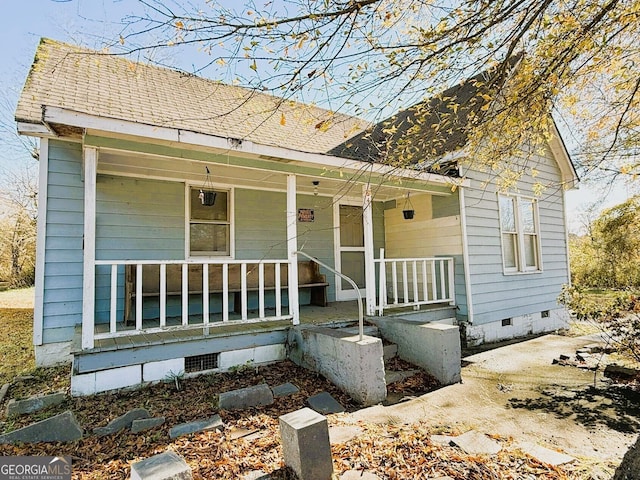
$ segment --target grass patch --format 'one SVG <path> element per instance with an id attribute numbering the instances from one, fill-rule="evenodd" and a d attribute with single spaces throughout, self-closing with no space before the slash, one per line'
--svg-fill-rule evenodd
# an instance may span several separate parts
<path id="1" fill-rule="evenodd" d="M 0 363 L 0 384 L 11 381 L 17 375 L 32 373 L 35 368 L 34 350 L 32 339 L 32 334 L 33 310 L 26 308 L 0 308 L 0 356 L 3 360 Z"/>

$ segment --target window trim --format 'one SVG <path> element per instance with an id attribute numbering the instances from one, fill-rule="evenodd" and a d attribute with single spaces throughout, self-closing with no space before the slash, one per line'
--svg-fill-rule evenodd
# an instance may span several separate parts
<path id="1" fill-rule="evenodd" d="M 228 222 L 203 221 L 195 223 L 204 223 L 225 224 L 229 225 L 229 254 L 213 255 L 209 254 L 197 255 L 192 255 L 190 245 L 190 226 L 192 222 L 191 215 L 191 189 L 200 189 L 201 185 L 193 183 L 185 183 L 185 225 L 184 229 L 185 235 L 185 258 L 189 260 L 226 259 L 235 259 L 235 222 L 234 207 L 235 191 L 233 187 L 225 187 L 213 184 L 212 188 L 214 191 L 227 193 L 227 200 Z"/>
<path id="2" fill-rule="evenodd" d="M 543 268 L 541 244 L 541 236 L 539 218 L 539 208 L 537 199 L 529 196 L 516 194 L 502 194 L 498 193 L 498 205 L 501 253 L 503 270 L 503 275 L 515 275 L 539 273 L 543 272 Z M 513 202 L 514 210 L 515 232 L 504 232 L 502 222 L 502 209 L 501 198 L 508 198 Z M 533 222 L 535 234 L 525 233 L 523 223 L 521 212 L 521 201 L 531 201 L 533 208 Z M 504 238 L 505 234 L 515 235 L 515 245 L 516 249 L 515 254 L 516 267 L 507 267 L 505 261 Z M 525 247 L 525 237 L 533 236 L 536 238 L 534 252 L 536 260 L 536 266 L 526 266 Z"/>

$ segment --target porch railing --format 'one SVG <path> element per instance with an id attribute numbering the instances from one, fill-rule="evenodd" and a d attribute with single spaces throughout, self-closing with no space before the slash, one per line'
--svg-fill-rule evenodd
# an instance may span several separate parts
<path id="1" fill-rule="evenodd" d="M 374 260 L 379 266 L 379 290 L 378 315 L 382 316 L 386 309 L 406 307 L 418 308 L 422 305 L 441 303 L 455 304 L 454 258 L 450 257 L 404 258 L 385 258 L 384 249 L 380 249 L 380 258 Z"/>
<path id="2" fill-rule="evenodd" d="M 298 288 L 287 280 L 290 262 L 286 260 L 230 260 L 192 261 L 110 261 L 96 261 L 96 316 L 99 321 L 94 333 L 94 339 L 112 338 L 177 329 L 205 328 L 228 324 L 293 319 L 292 309 L 283 304 L 282 289 Z M 255 292 L 257 303 L 249 307 L 249 292 Z M 271 304 L 267 305 L 266 292 L 274 292 Z M 233 311 L 230 311 L 230 293 L 234 302 Z M 215 314 L 212 308 L 212 299 L 216 303 Z M 153 313 L 145 315 L 145 309 Z"/>

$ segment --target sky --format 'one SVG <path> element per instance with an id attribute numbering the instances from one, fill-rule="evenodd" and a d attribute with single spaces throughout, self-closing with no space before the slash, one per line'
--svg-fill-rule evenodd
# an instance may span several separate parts
<path id="1" fill-rule="evenodd" d="M 3 11 L 5 20 L 0 31 L 0 83 L 2 87 L 0 101 L 0 177 L 0 182 L 5 183 L 10 172 L 14 169 L 29 165 L 34 168 L 34 161 L 16 137 L 13 116 L 16 102 L 41 37 L 45 37 L 95 48 L 101 45 L 102 39 L 117 39 L 121 29 L 120 21 L 126 16 L 140 11 L 140 6 L 136 0 L 13 0 L 4 2 Z M 625 200 L 632 193 L 623 184 L 608 188 L 589 185 L 583 182 L 578 190 L 567 192 L 567 216 L 571 231 L 579 231 L 581 212 L 595 202 L 599 208 L 610 207 Z"/>

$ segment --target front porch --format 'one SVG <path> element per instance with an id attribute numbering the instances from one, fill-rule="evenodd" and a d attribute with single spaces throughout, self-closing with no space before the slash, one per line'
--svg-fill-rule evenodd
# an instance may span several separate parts
<path id="1" fill-rule="evenodd" d="M 280 361 L 290 358 L 291 351 L 301 347 L 292 335 L 293 327 L 290 321 L 284 320 L 257 322 L 230 322 L 212 327 L 170 328 L 152 334 L 150 328 L 135 335 L 96 339 L 94 349 L 82 349 L 81 342 L 82 332 L 79 325 L 73 343 L 72 394 L 83 395 L 164 380 L 174 376 L 188 376 Z M 300 306 L 300 328 L 317 327 L 336 331 L 353 338 L 357 338 L 358 326 L 358 301 L 330 302 L 326 307 L 312 306 Z M 448 325 L 455 323 L 455 307 L 445 304 L 433 304 L 416 311 L 411 308 L 386 317 L 395 322 L 394 318 L 402 317 L 403 321 L 415 315 L 415 327 L 431 322 Z M 366 317 L 365 335 L 378 336 L 375 320 L 383 317 Z M 104 326 L 96 325 L 96 331 L 103 330 Z"/>

